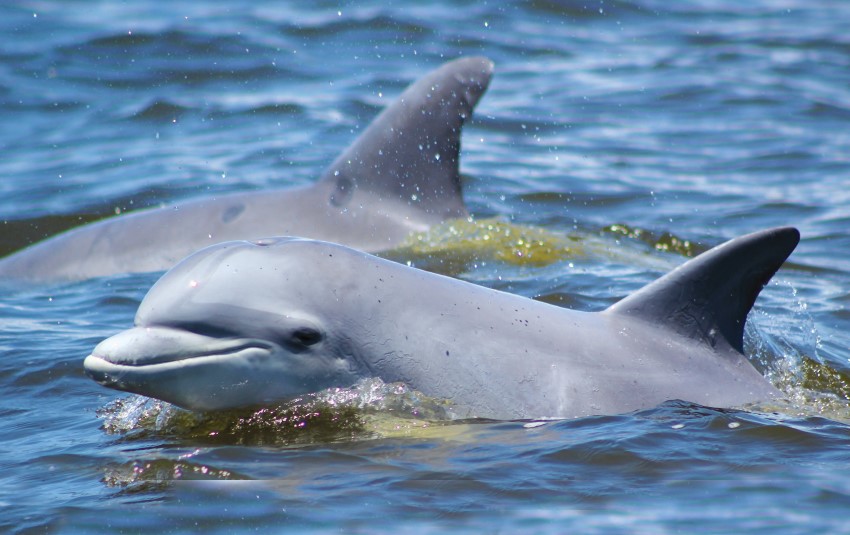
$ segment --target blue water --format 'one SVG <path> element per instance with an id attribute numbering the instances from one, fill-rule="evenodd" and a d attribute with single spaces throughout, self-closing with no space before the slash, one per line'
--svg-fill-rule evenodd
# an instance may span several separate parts
<path id="1" fill-rule="evenodd" d="M 579 256 L 545 266 L 507 263 L 470 264 L 459 276 L 477 283 L 584 310 L 599 310 L 681 262 L 688 248 L 663 251 L 671 236 L 701 249 L 770 225 L 795 225 L 803 232 L 800 246 L 757 302 L 747 333 L 747 350 L 754 363 L 789 395 L 787 405 L 748 412 L 705 408 L 675 401 L 634 414 L 588 418 L 529 427 L 523 421 L 455 424 L 398 418 L 387 428 L 379 411 L 358 428 L 301 416 L 212 436 L 209 432 L 241 422 L 181 423 L 174 411 L 104 389 L 83 376 L 81 361 L 98 341 L 129 326 L 137 306 L 157 274 L 121 276 L 69 284 L 3 290 L 0 307 L 0 532 L 223 532 L 238 529 L 371 532 L 741 532 L 847 532 L 850 495 L 850 313 L 850 7 L 844 1 L 587 1 L 366 3 L 178 2 L 43 1 L 3 2 L 0 11 L 0 247 L 4 253 L 78 223 L 125 211 L 233 192 L 310 183 L 388 101 L 426 71 L 460 55 L 485 55 L 496 61 L 496 77 L 463 135 L 462 163 L 466 201 L 477 218 L 495 217 L 600 244 L 606 254 Z"/>

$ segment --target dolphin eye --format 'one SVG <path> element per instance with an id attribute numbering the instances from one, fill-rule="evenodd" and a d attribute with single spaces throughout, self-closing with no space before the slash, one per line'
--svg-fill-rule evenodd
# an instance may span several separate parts
<path id="1" fill-rule="evenodd" d="M 322 340 L 322 333 L 315 329 L 308 327 L 302 327 L 293 331 L 291 335 L 293 341 L 300 345 L 307 346 L 314 345 Z"/>

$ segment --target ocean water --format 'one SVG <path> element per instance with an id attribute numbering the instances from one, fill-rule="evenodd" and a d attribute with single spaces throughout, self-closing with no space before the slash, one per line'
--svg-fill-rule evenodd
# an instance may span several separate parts
<path id="1" fill-rule="evenodd" d="M 485 54 L 497 64 L 494 79 L 463 136 L 464 195 L 481 232 L 526 229 L 574 244 L 569 254 L 533 261 L 515 256 L 509 239 L 478 250 L 468 234 L 437 233 L 423 250 L 399 251 L 399 258 L 480 284 L 581 310 L 600 310 L 698 252 L 741 234 L 776 225 L 796 225 L 804 236 L 794 255 L 763 292 L 749 318 L 747 355 L 789 398 L 776 406 L 723 411 L 674 400 L 636 413 L 552 422 L 446 422 L 432 403 L 398 385 L 368 384 L 249 414 L 198 415 L 102 388 L 84 376 L 81 361 L 100 340 L 130 326 L 136 307 L 158 274 L 124 275 L 74 283 L 6 288 L 0 296 L 0 532 L 82 532 L 383 532 L 629 533 L 706 532 L 806 533 L 850 531 L 850 312 L 850 5 L 838 0 L 691 1 L 621 0 L 386 3 L 41 1 L 4 1 L 0 10 L 0 251 L 4 254 L 79 223 L 138 209 L 228 193 L 308 184 L 408 83 L 450 58 Z"/>

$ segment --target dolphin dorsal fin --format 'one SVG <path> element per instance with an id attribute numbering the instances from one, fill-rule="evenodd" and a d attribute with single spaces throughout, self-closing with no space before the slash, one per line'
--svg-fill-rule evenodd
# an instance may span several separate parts
<path id="1" fill-rule="evenodd" d="M 702 254 L 608 308 L 604 313 L 634 316 L 672 329 L 681 335 L 706 342 L 714 347 L 720 338 L 738 352 L 743 352 L 743 333 L 747 315 L 761 290 L 799 243 L 799 232 L 794 228 L 786 227 L 765 230 L 733 239 Z"/>
<path id="2" fill-rule="evenodd" d="M 480 57 L 469 57 L 452 61 L 431 72 L 407 88 L 397 100 L 384 110 L 354 142 L 330 166 L 321 178 L 322 183 L 331 183 L 330 202 L 337 206 L 344 206 L 358 187 L 405 202 L 423 211 L 436 221 L 452 217 L 468 216 L 462 197 L 459 172 L 459 159 L 461 128 L 489 84 L 493 67 L 491 60 Z"/>

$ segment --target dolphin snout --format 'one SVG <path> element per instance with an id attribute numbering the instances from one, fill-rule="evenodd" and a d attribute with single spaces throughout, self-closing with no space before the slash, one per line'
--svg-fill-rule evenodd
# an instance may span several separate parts
<path id="1" fill-rule="evenodd" d="M 204 356 L 227 354 L 248 348 L 271 349 L 272 344 L 263 340 L 243 338 L 221 338 L 203 335 L 176 328 L 155 326 L 157 327 L 136 327 L 122 332 L 103 341 L 93 349 L 91 356 L 115 365 L 139 367 L 168 363 Z"/>
<path id="2" fill-rule="evenodd" d="M 260 339 L 205 336 L 178 328 L 156 326 L 152 327 L 137 327 L 120 333 L 101 342 L 83 362 L 86 374 L 101 385 L 115 389 L 156 398 L 185 408 L 208 410 L 248 405 L 271 399 L 281 399 L 277 392 L 286 381 L 277 381 L 274 374 L 275 355 L 281 350 L 275 343 Z"/>
<path id="3" fill-rule="evenodd" d="M 204 345 L 206 337 L 176 329 L 157 327 L 135 327 L 108 338 L 97 345 L 92 352 L 92 356 L 113 364 L 129 366 L 142 366 L 177 360 L 189 349 Z"/>
<path id="4" fill-rule="evenodd" d="M 106 339 L 97 345 L 89 356 L 85 359 L 83 364 L 86 374 L 95 381 L 105 386 L 122 389 L 122 379 L 129 371 L 147 366 L 177 361 L 197 355 L 210 347 L 216 341 L 208 337 L 177 329 L 158 327 L 135 327 Z"/>
<path id="5" fill-rule="evenodd" d="M 123 373 L 118 366 L 113 365 L 104 359 L 93 354 L 86 357 L 83 364 L 86 375 L 96 382 L 104 386 L 120 389 Z"/>

